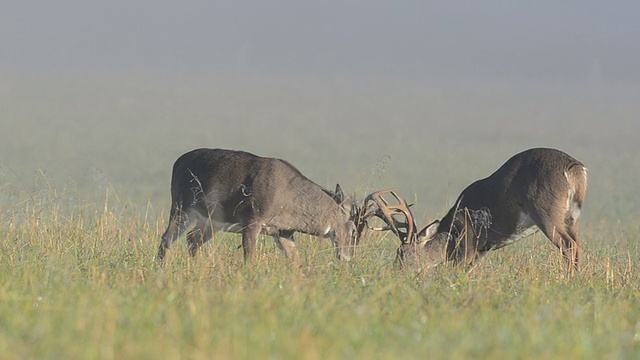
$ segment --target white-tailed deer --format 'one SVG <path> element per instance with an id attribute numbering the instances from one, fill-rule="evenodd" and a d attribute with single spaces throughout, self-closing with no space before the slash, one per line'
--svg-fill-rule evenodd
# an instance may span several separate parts
<path id="1" fill-rule="evenodd" d="M 273 237 L 278 247 L 293 261 L 298 260 L 293 234 L 299 232 L 331 239 L 337 259 L 350 259 L 358 239 L 355 222 L 359 215 L 357 207 L 345 198 L 341 188 L 337 184 L 335 193 L 323 188 L 310 180 L 288 162 L 278 159 L 257 156 L 247 152 L 218 149 L 196 149 L 181 156 L 174 162 L 171 184 L 172 203 L 168 227 L 162 236 L 157 256 L 159 260 L 163 259 L 166 251 L 175 240 L 186 231 L 189 252 L 193 256 L 201 245 L 212 238 L 214 230 L 241 233 L 245 262 L 255 258 L 257 240 L 261 233 Z"/>
<path id="2" fill-rule="evenodd" d="M 543 148 L 534 148 L 514 155 L 489 177 L 476 181 L 463 190 L 454 205 L 442 220 L 431 223 L 417 233 L 415 221 L 407 203 L 391 189 L 370 194 L 365 201 L 363 210 L 365 219 L 376 215 L 388 225 L 375 230 L 391 230 L 402 240 L 397 257 L 401 264 L 415 270 L 432 267 L 444 262 L 451 261 L 458 264 L 471 265 L 489 251 L 499 249 L 533 233 L 535 225 L 560 249 L 571 273 L 580 268 L 582 251 L 578 237 L 578 221 L 587 188 L 587 174 L 585 166 L 579 161 L 559 150 Z M 396 199 L 392 205 L 382 197 L 389 193 Z"/>

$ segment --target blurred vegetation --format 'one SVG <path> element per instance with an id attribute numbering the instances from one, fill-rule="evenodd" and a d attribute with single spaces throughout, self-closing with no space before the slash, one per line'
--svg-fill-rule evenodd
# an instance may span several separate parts
<path id="1" fill-rule="evenodd" d="M 639 188 L 640 151 L 636 138 L 640 132 L 638 90 L 612 85 L 584 88 L 561 84 L 431 84 L 349 81 L 342 79 L 225 78 L 151 77 L 102 74 L 46 75 L 0 75 L 0 302 L 0 352 L 14 358 L 145 358 L 149 357 L 188 358 L 337 358 L 424 358 L 514 357 L 629 358 L 637 356 L 640 331 L 638 280 Z M 331 188 L 338 182 L 359 197 L 379 188 L 396 188 L 415 205 L 419 220 L 441 217 L 466 184 L 490 174 L 514 153 L 537 145 L 560 148 L 584 162 L 589 170 L 589 188 L 582 220 L 582 238 L 588 258 L 580 277 L 565 280 L 556 250 L 539 234 L 487 256 L 471 274 L 445 267 L 416 278 L 394 269 L 395 238 L 369 233 L 357 259 L 349 263 L 335 263 L 328 241 L 298 235 L 304 266 L 300 271 L 288 267 L 270 239 L 261 242 L 261 258 L 255 266 L 243 266 L 238 236 L 219 234 L 194 260 L 187 257 L 183 241 L 171 252 L 166 268 L 159 268 L 152 260 L 168 216 L 170 169 L 177 156 L 196 147 L 234 148 L 287 159 L 320 185 Z"/>

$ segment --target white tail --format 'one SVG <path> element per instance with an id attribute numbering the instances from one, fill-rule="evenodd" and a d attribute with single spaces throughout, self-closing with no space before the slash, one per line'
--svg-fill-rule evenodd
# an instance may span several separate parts
<path id="1" fill-rule="evenodd" d="M 393 231 L 402 235 L 398 258 L 402 264 L 414 268 L 430 267 L 446 261 L 462 264 L 472 264 L 488 252 L 503 247 L 531 234 L 536 226 L 560 249 L 571 273 L 580 268 L 582 251 L 578 235 L 578 221 L 587 189 L 587 172 L 583 164 L 567 154 L 556 149 L 535 148 L 514 155 L 489 177 L 476 181 L 463 190 L 456 202 L 442 220 L 431 223 L 418 232 Z M 366 216 L 378 216 L 392 228 L 405 227 L 407 223 L 413 223 L 413 217 L 402 199 L 400 206 L 403 210 L 390 212 L 396 216 L 403 216 L 408 220 L 402 223 L 379 210 L 369 211 Z M 386 202 L 376 202 L 374 209 L 386 208 Z M 372 208 L 371 204 L 365 203 L 365 208 Z M 381 196 L 384 192 L 373 193 Z"/>
<path id="2" fill-rule="evenodd" d="M 307 178 L 288 162 L 280 159 L 261 157 L 246 152 L 218 149 L 197 149 L 178 157 L 173 167 L 171 186 L 172 204 L 168 226 L 162 237 L 158 252 L 158 259 L 163 260 L 166 251 L 175 240 L 188 229 L 187 238 L 190 253 L 194 255 L 201 244 L 211 239 L 215 230 L 242 233 L 242 244 L 246 262 L 255 259 L 255 246 L 260 233 L 272 236 L 281 250 L 291 259 L 295 261 L 297 256 L 293 234 L 299 232 L 330 238 L 338 258 L 348 259 L 352 256 L 358 235 L 354 222 L 359 214 L 355 205 L 346 200 L 339 184 L 334 192 L 324 189 Z"/>

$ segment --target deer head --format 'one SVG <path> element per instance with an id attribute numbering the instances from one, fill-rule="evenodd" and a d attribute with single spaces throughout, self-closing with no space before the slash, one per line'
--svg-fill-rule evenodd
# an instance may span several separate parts
<path id="1" fill-rule="evenodd" d="M 449 241 L 449 236 L 438 233 L 439 221 L 435 221 L 416 232 L 417 227 L 409 204 L 393 190 L 383 190 L 372 193 L 366 197 L 363 206 L 360 226 L 365 226 L 374 231 L 392 231 L 400 240 L 401 244 L 397 251 L 396 262 L 403 267 L 413 269 L 419 269 L 425 267 L 432 267 L 445 261 L 447 248 Z M 373 217 L 377 217 L 387 225 L 379 227 L 373 227 L 369 225 L 368 220 Z M 384 195 L 390 195 L 394 198 L 391 202 L 385 199 Z"/>

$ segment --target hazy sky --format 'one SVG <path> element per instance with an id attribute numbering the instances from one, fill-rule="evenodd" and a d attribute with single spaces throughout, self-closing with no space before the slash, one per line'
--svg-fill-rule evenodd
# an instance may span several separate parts
<path id="1" fill-rule="evenodd" d="M 164 73 L 260 75 L 362 77 L 410 78 L 425 81 L 444 79 L 503 79 L 511 81 L 564 81 L 573 82 L 596 81 L 633 83 L 640 81 L 640 2 L 636 1 L 351 1 L 150 1 L 86 1 L 62 0 L 9 2 L 0 13 L 0 71 L 93 71 L 144 71 Z"/>

